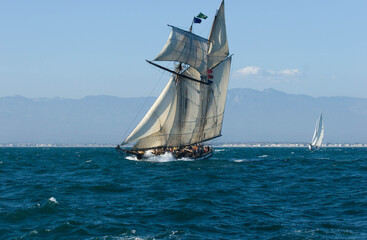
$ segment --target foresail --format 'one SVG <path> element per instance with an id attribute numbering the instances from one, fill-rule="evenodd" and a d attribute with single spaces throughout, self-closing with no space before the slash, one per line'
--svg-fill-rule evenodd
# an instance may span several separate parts
<path id="1" fill-rule="evenodd" d="M 172 26 L 172 31 L 167 42 L 161 51 L 158 55 L 154 60 L 157 61 L 173 61 L 180 62 L 188 64 L 193 67 L 202 74 L 206 74 L 207 62 L 208 40 L 194 34 Z"/>
<path id="2" fill-rule="evenodd" d="M 209 38 L 209 47 L 207 65 L 208 65 L 208 69 L 210 69 L 225 59 L 229 54 L 228 42 L 227 38 L 225 21 L 224 8 L 224 1 L 222 1 L 219 10 L 218 10 L 214 20 L 211 32 Z"/>
<path id="3" fill-rule="evenodd" d="M 167 119 L 171 118 L 169 114 L 172 107 L 172 103 L 174 102 L 176 91 L 175 82 L 173 76 L 161 94 L 147 113 L 142 120 L 129 136 L 126 138 L 122 144 L 123 145 L 130 143 L 150 135 L 154 133 L 162 130 L 162 126 L 167 122 Z M 168 134 L 169 132 L 165 133 Z"/>

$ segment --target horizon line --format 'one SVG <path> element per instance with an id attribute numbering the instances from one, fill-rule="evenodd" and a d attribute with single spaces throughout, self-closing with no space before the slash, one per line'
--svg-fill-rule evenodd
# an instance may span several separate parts
<path id="1" fill-rule="evenodd" d="M 29 97 L 17 94 L 12 95 L 0 96 L 0 100 L 2 98 L 10 98 L 19 97 L 28 99 L 33 100 L 53 100 L 57 99 L 74 100 L 79 100 L 90 97 L 100 97 L 104 96 L 105 97 L 126 98 L 126 99 L 131 98 L 147 98 L 151 97 L 156 98 L 159 96 L 142 96 L 130 97 L 118 96 L 102 94 L 92 95 L 88 95 L 81 97 L 74 98 L 70 97 L 62 97 L 58 96 L 48 97 Z M 328 98 L 337 97 L 350 98 L 367 99 L 367 97 L 363 97 L 347 96 L 343 95 L 335 96 L 337 95 L 325 96 L 315 96 L 299 93 L 290 93 L 280 90 L 273 88 L 265 88 L 261 90 L 256 89 L 252 88 L 241 88 L 235 87 L 237 88 L 232 88 L 228 89 L 228 91 L 240 89 L 238 90 L 252 90 L 258 92 L 263 92 L 272 91 L 282 93 L 289 95 L 308 96 L 308 97 L 317 98 Z"/>

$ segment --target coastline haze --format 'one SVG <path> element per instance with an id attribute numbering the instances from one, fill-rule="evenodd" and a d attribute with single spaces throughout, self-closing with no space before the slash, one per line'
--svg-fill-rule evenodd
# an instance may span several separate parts
<path id="1" fill-rule="evenodd" d="M 367 120 L 367 98 L 335 97 L 324 97 L 316 98 L 304 95 L 289 94 L 272 89 L 261 91 L 250 89 L 229 89 L 227 99 L 222 136 L 212 143 L 257 142 L 308 143 L 312 137 L 316 120 L 321 112 L 323 112 L 325 124 L 325 143 L 367 143 L 367 128 L 365 124 Z M 25 143 L 40 144 L 44 143 L 73 145 L 74 144 L 108 144 L 115 145 L 121 142 L 135 127 L 156 99 L 154 97 L 142 98 L 123 98 L 99 95 L 101 96 L 90 96 L 77 100 L 73 99 L 53 98 L 30 99 L 19 96 L 0 98 L 0 144 L 15 143 Z"/>

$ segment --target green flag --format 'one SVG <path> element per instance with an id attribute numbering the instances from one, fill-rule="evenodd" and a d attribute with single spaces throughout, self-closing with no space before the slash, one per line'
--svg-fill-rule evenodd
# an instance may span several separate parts
<path id="1" fill-rule="evenodd" d="M 197 18 L 206 19 L 207 19 L 207 16 L 200 12 L 197 16 Z"/>

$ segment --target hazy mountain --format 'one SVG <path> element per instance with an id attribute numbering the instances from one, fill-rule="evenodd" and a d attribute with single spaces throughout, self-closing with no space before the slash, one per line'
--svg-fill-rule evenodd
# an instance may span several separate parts
<path id="1" fill-rule="evenodd" d="M 325 142 L 352 143 L 356 142 L 367 143 L 367 98 L 333 97 L 326 97 L 314 98 L 309 96 L 289 94 L 271 89 L 260 91 L 249 89 L 231 89 L 228 93 L 226 110 L 224 119 L 223 136 L 215 141 L 226 142 L 308 142 L 312 138 L 315 122 L 322 110 L 325 124 Z M 154 98 L 122 98 L 107 96 L 91 96 L 76 100 L 59 98 L 45 99 L 30 99 L 19 96 L 0 98 L 0 143 L 53 143 L 66 144 L 87 143 L 118 144 L 133 129 L 154 102 Z"/>
<path id="2" fill-rule="evenodd" d="M 308 142 L 311 140 L 317 119 L 322 110 L 323 114 L 325 127 L 325 141 L 330 143 L 335 142 L 342 143 L 367 142 L 367 98 L 333 97 L 322 97 L 316 98 L 304 95 L 287 94 L 273 89 L 267 89 L 263 91 L 258 91 L 250 89 L 231 89 L 228 94 L 226 111 L 223 130 L 223 141 L 269 142 Z"/>

